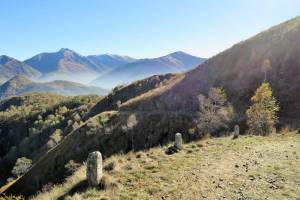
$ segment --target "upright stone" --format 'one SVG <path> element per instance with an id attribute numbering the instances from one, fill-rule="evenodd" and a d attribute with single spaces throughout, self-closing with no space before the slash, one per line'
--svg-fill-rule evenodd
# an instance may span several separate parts
<path id="1" fill-rule="evenodd" d="M 236 125 L 234 126 L 233 139 L 237 139 L 239 136 L 240 130 L 239 129 L 239 125 Z"/>
<path id="2" fill-rule="evenodd" d="M 239 125 L 235 125 L 234 128 L 234 134 L 235 136 L 239 136 L 240 132 Z"/>
<path id="3" fill-rule="evenodd" d="M 175 136 L 175 146 L 174 144 L 175 148 L 180 149 L 182 149 L 182 137 L 181 133 L 176 133 Z"/>
<path id="4" fill-rule="evenodd" d="M 89 187 L 90 186 L 95 186 L 99 185 L 102 177 L 102 156 L 100 152 L 98 151 L 93 152 L 89 153 L 87 161 L 87 169 L 86 174 Z"/>

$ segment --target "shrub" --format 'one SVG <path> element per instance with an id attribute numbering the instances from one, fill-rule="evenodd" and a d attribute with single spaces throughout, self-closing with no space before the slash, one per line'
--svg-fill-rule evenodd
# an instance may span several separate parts
<path id="1" fill-rule="evenodd" d="M 227 101 L 227 97 L 224 90 L 221 88 L 211 88 L 207 97 L 201 94 L 198 96 L 199 102 L 199 110 L 200 110 L 198 119 L 197 120 L 197 128 L 204 134 L 211 133 L 215 133 L 223 129 L 227 129 L 228 128 L 228 124 L 230 123 L 234 116 L 234 112 L 233 108 L 229 102 Z"/>
<path id="2" fill-rule="evenodd" d="M 272 94 L 272 90 L 268 83 L 263 83 L 256 91 L 254 96 L 251 99 L 252 104 L 248 110 L 246 111 L 247 117 L 247 123 L 249 127 L 249 131 L 252 133 L 259 135 L 266 135 L 272 132 L 273 129 L 278 120 L 277 113 L 279 111 L 279 107 L 275 98 Z"/>
<path id="3" fill-rule="evenodd" d="M 12 173 L 15 177 L 19 177 L 24 174 L 28 171 L 32 164 L 32 161 L 31 160 L 26 158 L 27 157 L 20 157 L 22 158 L 18 158 L 14 167 L 12 171 Z"/>
<path id="4" fill-rule="evenodd" d="M 63 133 L 61 129 L 56 129 L 52 135 L 50 137 L 56 144 L 60 142 L 62 138 L 62 135 Z"/>

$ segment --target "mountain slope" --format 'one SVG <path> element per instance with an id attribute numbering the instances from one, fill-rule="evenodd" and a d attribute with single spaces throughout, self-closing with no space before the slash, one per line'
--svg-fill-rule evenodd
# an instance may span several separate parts
<path id="1" fill-rule="evenodd" d="M 189 70 L 203 62 L 205 59 L 189 55 L 183 52 L 176 52 L 162 57 L 151 59 L 142 59 L 128 64 L 109 72 L 102 75 L 98 78 L 91 82 L 94 85 L 102 85 L 107 88 L 111 88 L 119 84 L 125 83 L 129 83 L 133 81 L 145 78 L 149 76 L 168 73 L 174 73 L 181 72 Z"/>
<path id="2" fill-rule="evenodd" d="M 31 81 L 25 77 L 23 76 L 16 76 L 11 79 L 2 85 L 0 87 L 0 99 L 6 98 L 12 96 L 18 95 L 26 93 L 36 92 L 61 94 L 62 95 L 70 96 L 88 94 L 94 94 L 103 95 L 107 93 L 107 90 L 100 88 L 96 87 L 86 86 L 82 84 L 72 82 L 64 81 L 57 81 L 40 83 Z"/>
<path id="3" fill-rule="evenodd" d="M 126 64 L 131 63 L 137 60 L 131 57 L 126 56 L 122 56 L 110 54 L 104 54 L 100 55 L 93 55 L 87 56 L 87 58 L 108 68 L 109 70 L 113 70 L 114 69 L 122 66 Z"/>
<path id="4" fill-rule="evenodd" d="M 4 55 L 0 56 L 0 82 L 4 82 L 13 77 L 17 75 L 21 75 L 34 79 L 35 79 L 42 75 L 41 74 L 40 72 L 34 69 L 30 66 L 19 61 L 13 58 Z"/>
<path id="5" fill-rule="evenodd" d="M 253 95 L 255 90 L 264 81 L 264 74 L 262 67 L 265 60 L 269 60 L 271 64 L 271 69 L 266 74 L 266 81 L 270 83 L 274 93 L 280 103 L 281 110 L 280 116 L 286 118 L 295 118 L 299 117 L 300 109 L 299 95 L 300 85 L 300 61 L 299 57 L 300 53 L 300 16 L 274 27 L 238 44 L 206 61 L 201 65 L 193 70 L 185 74 L 185 78 L 171 88 L 159 94 L 154 94 L 146 98 L 141 98 L 131 103 L 126 109 L 136 109 L 149 110 L 153 109 L 156 101 L 160 101 L 161 109 L 170 110 L 178 109 L 185 110 L 196 110 L 198 106 L 197 94 L 201 93 L 207 93 L 208 89 L 212 87 L 219 86 L 224 87 L 230 99 L 234 104 L 238 112 L 243 113 L 249 104 L 249 98 Z M 169 104 L 171 98 L 173 103 Z"/>
<path id="6" fill-rule="evenodd" d="M 73 51 L 68 49 L 62 48 L 60 51 L 52 53 L 42 53 L 24 61 L 28 65 L 32 66 L 43 73 L 44 75 L 41 79 L 45 81 L 56 80 L 68 80 L 75 81 L 84 82 L 85 78 L 89 80 L 106 71 L 107 71 L 107 68 L 98 63 L 96 63 L 89 59 Z"/>

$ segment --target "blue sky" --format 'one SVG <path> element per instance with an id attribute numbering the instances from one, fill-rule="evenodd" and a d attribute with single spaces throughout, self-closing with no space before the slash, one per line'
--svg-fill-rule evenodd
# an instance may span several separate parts
<path id="1" fill-rule="evenodd" d="M 72 49 L 83 55 L 109 53 L 128 55 L 138 58 L 149 57 L 155 57 L 179 50 L 203 57 L 210 57 L 240 41 L 245 39 L 269 27 L 299 15 L 300 11 L 300 0 L 171 0 L 0 0 L 0 53 L 22 60 L 41 52 L 52 52 L 64 47 Z"/>

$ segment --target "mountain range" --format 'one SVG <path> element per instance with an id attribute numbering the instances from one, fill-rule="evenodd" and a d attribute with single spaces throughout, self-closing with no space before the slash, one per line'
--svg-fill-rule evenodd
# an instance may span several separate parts
<path id="1" fill-rule="evenodd" d="M 111 88 L 117 85 L 124 83 L 130 83 L 136 80 L 145 78 L 153 75 L 170 73 L 174 73 L 183 72 L 191 69 L 202 63 L 205 59 L 190 55 L 180 51 L 176 52 L 158 58 L 148 59 L 142 59 L 126 64 L 100 76 L 100 77 L 91 82 L 92 86 L 93 85 L 101 86 L 107 88 Z"/>
<path id="2" fill-rule="evenodd" d="M 34 82 L 25 77 L 21 75 L 17 75 L 6 82 L 0 86 L 0 100 L 9 97 L 23 94 L 27 93 L 38 92 L 47 93 L 51 93 L 68 96 L 83 95 L 91 94 L 104 95 L 108 94 L 108 90 L 103 89 L 98 87 L 91 86 L 87 86 L 82 84 L 68 81 L 64 81 L 60 80 L 49 82 Z"/>
<path id="3" fill-rule="evenodd" d="M 188 70 L 204 61 L 205 59 L 192 56 L 183 52 L 176 52 L 162 57 L 150 59 L 137 59 L 127 56 L 108 54 L 83 56 L 67 48 L 63 48 L 56 52 L 42 53 L 34 56 L 22 62 L 6 56 L 1 57 L 0 65 L 2 74 L 0 76 L 0 83 L 4 82 L 16 75 L 23 75 L 32 80 L 45 81 L 63 80 L 87 84 L 91 84 L 99 87 L 111 89 L 117 85 L 125 83 L 130 83 L 136 80 L 142 79 L 148 76 L 161 74 L 164 73 L 171 73 L 182 72 Z"/>

